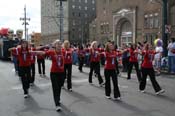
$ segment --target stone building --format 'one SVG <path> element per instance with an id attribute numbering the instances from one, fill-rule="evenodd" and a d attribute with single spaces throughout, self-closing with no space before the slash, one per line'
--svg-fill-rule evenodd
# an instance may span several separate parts
<path id="1" fill-rule="evenodd" d="M 72 42 L 80 42 L 84 43 L 88 41 L 89 39 L 89 24 L 96 16 L 96 0 L 68 0 L 63 2 L 64 16 L 64 39 L 67 39 L 71 41 Z M 60 31 L 59 32 L 60 28 L 59 14 L 60 5 L 58 0 L 41 0 L 41 28 L 42 40 L 44 44 L 49 43 L 56 39 L 59 39 Z"/>

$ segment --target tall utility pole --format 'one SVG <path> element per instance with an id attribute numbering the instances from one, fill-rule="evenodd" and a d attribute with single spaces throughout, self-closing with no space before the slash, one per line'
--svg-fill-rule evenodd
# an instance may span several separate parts
<path id="1" fill-rule="evenodd" d="M 150 2 L 153 2 L 154 1 L 160 4 L 162 8 L 162 33 L 163 47 L 163 56 L 166 57 L 168 53 L 167 47 L 168 45 L 168 33 L 166 31 L 166 29 L 165 29 L 168 23 L 168 0 L 150 0 Z"/>
<path id="2" fill-rule="evenodd" d="M 167 56 L 168 52 L 167 48 L 168 44 L 168 33 L 165 32 L 165 26 L 167 25 L 168 19 L 168 14 L 167 16 L 168 12 L 167 8 L 168 4 L 168 1 L 166 0 L 162 0 L 162 4 L 163 2 L 162 7 L 162 33 L 163 47 L 163 56 Z"/>
<path id="3" fill-rule="evenodd" d="M 66 0 L 57 0 L 55 1 L 59 1 L 59 15 L 58 13 L 59 17 L 60 26 L 59 24 L 60 28 L 59 29 L 60 35 L 59 36 L 61 37 L 59 37 L 61 41 L 64 41 L 64 11 L 63 7 L 64 9 L 63 5 L 63 1 L 68 1 Z"/>
<path id="4" fill-rule="evenodd" d="M 27 25 L 29 25 L 29 22 L 28 24 L 27 20 L 30 21 L 30 18 L 27 18 L 26 13 L 26 6 L 25 4 L 24 11 L 24 17 L 19 19 L 23 21 L 25 21 L 21 24 L 24 25 L 25 36 L 25 40 L 27 40 Z"/>

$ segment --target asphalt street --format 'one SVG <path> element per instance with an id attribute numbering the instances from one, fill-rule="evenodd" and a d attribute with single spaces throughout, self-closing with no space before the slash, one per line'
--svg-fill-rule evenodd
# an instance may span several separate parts
<path id="1" fill-rule="evenodd" d="M 61 101 L 62 111 L 58 113 L 55 111 L 55 107 L 53 99 L 52 91 L 49 74 L 51 61 L 46 60 L 46 77 L 40 77 L 36 69 L 36 77 L 35 86 L 31 87 L 29 92 L 30 94 L 30 98 L 26 99 L 23 98 L 23 91 L 21 85 L 20 79 L 15 73 L 13 63 L 9 62 L 0 61 L 0 116 L 175 116 L 175 91 L 174 93 L 175 85 L 175 75 L 162 75 L 157 77 L 157 79 L 162 88 L 166 91 L 164 94 L 157 96 L 154 91 L 151 84 L 149 78 L 147 81 L 146 93 L 140 93 L 138 90 L 139 85 L 135 74 L 132 74 L 131 80 L 126 80 L 126 74 L 122 73 L 119 77 L 119 86 L 121 93 L 122 100 L 118 101 L 110 100 L 105 98 L 105 92 L 103 87 L 99 87 L 98 82 L 96 77 L 93 78 L 94 85 L 89 85 L 88 78 L 89 68 L 85 67 L 83 73 L 80 73 L 77 66 L 73 66 L 72 77 L 73 88 L 73 92 L 69 92 L 65 89 L 62 89 Z M 100 72 L 103 76 L 103 67 Z M 110 96 L 113 97 L 113 94 Z M 37 64 L 36 67 L 37 70 Z"/>

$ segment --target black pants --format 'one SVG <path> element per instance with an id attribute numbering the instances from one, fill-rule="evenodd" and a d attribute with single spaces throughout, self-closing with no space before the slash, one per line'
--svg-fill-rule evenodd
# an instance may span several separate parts
<path id="1" fill-rule="evenodd" d="M 105 57 L 103 55 L 101 58 L 101 65 L 103 65 L 104 67 L 105 63 Z"/>
<path id="2" fill-rule="evenodd" d="M 116 60 L 116 73 L 119 74 L 120 73 L 118 65 L 118 60 Z"/>
<path id="3" fill-rule="evenodd" d="M 30 83 L 34 83 L 35 79 L 35 63 L 34 63 L 32 64 L 31 65 L 31 79 Z"/>
<path id="4" fill-rule="evenodd" d="M 114 88 L 114 98 L 120 97 L 120 93 L 118 85 L 118 80 L 115 68 L 114 70 L 106 70 L 106 68 L 104 73 L 106 82 L 105 83 L 105 92 L 106 96 L 110 96 L 111 92 L 111 86 L 110 79 L 112 76 L 112 80 Z"/>
<path id="5" fill-rule="evenodd" d="M 79 68 L 78 68 L 82 73 L 82 69 L 84 62 L 84 57 L 78 57 L 79 63 Z"/>
<path id="6" fill-rule="evenodd" d="M 45 59 L 37 59 L 38 67 L 39 74 L 45 74 Z M 41 64 L 42 66 L 42 73 L 41 70 Z"/>
<path id="7" fill-rule="evenodd" d="M 128 73 L 128 78 L 129 80 L 131 78 L 131 74 L 133 66 L 134 65 L 137 75 L 138 80 L 140 83 L 141 79 L 141 71 L 140 73 L 138 62 L 129 62 Z"/>
<path id="8" fill-rule="evenodd" d="M 92 79 L 93 71 L 97 74 L 99 83 L 100 84 L 104 83 L 103 82 L 103 80 L 100 73 L 100 62 L 91 62 L 90 64 L 90 68 L 89 79 L 89 83 L 92 83 Z"/>
<path id="9" fill-rule="evenodd" d="M 19 67 L 19 74 L 21 78 L 22 85 L 24 92 L 24 94 L 28 94 L 28 90 L 30 86 L 29 87 L 31 75 L 30 70 L 30 66 L 27 67 Z"/>
<path id="10" fill-rule="evenodd" d="M 72 88 L 72 63 L 70 64 L 65 64 L 64 67 L 65 78 L 64 81 L 67 77 L 67 88 L 70 89 Z"/>
<path id="11" fill-rule="evenodd" d="M 123 72 L 127 72 L 128 68 L 129 58 L 122 58 L 123 69 L 122 70 Z"/>
<path id="12" fill-rule="evenodd" d="M 63 84 L 64 80 L 64 72 L 62 73 L 50 73 L 51 82 L 52 84 L 53 96 L 55 103 L 56 106 L 60 106 L 60 100 L 61 92 L 61 88 Z"/>
<path id="13" fill-rule="evenodd" d="M 146 81 L 147 83 L 146 78 L 147 80 L 147 75 L 149 75 L 151 82 L 156 93 L 157 92 L 161 90 L 161 89 L 157 81 L 156 80 L 155 76 L 155 72 L 153 68 L 142 68 L 142 77 L 143 75 L 140 85 L 140 90 L 144 90 L 146 86 Z"/>

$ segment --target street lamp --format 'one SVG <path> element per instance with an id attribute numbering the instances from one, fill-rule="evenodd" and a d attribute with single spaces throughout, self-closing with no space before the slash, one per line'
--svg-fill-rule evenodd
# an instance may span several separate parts
<path id="1" fill-rule="evenodd" d="M 165 28 L 166 28 L 168 21 L 168 14 L 167 16 L 168 12 L 167 8 L 168 4 L 168 0 L 160 0 L 162 1 L 158 0 L 154 0 L 156 2 L 161 4 L 162 8 L 162 33 L 163 47 L 163 56 L 165 56 L 166 57 L 168 53 L 167 47 L 168 45 L 168 33 L 167 33 Z M 149 2 L 153 2 L 153 0 L 149 0 L 151 1 Z"/>

